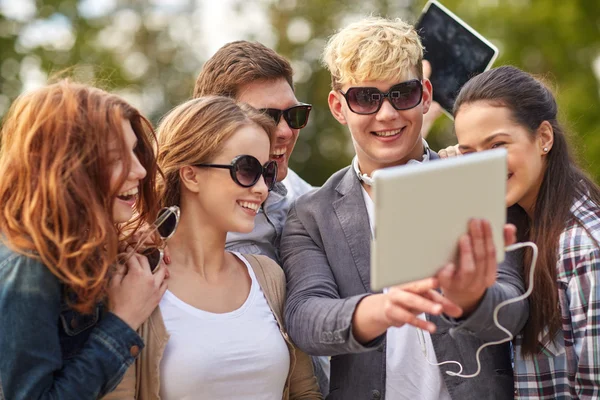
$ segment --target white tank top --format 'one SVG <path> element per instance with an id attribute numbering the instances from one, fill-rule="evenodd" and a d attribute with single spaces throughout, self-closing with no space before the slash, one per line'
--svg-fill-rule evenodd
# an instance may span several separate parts
<path id="1" fill-rule="evenodd" d="M 167 331 L 170 336 L 160 366 L 160 395 L 162 400 L 199 399 L 280 399 L 288 373 L 290 360 L 287 346 L 252 269 L 246 259 L 238 253 L 233 253 L 245 263 L 251 278 L 251 288 L 247 299 L 239 309 L 227 313 L 217 314 L 204 311 L 191 306 L 178 298 L 174 294 L 167 290 L 159 305 Z"/>

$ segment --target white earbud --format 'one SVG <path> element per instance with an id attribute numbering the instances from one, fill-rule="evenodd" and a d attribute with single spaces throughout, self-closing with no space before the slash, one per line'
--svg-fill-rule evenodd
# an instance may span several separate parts
<path id="1" fill-rule="evenodd" d="M 354 170 L 359 180 L 369 186 L 373 186 L 374 182 L 373 179 L 366 174 L 362 174 L 359 168 L 358 164 L 358 160 L 356 156 L 355 156 L 352 162 L 352 167 Z"/>

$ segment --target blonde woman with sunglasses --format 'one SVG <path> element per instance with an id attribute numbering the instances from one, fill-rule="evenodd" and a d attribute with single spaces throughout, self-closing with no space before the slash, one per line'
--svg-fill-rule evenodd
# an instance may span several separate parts
<path id="1" fill-rule="evenodd" d="M 112 398 L 161 399 L 321 399 L 309 357 L 295 348 L 284 329 L 282 313 L 285 296 L 285 277 L 280 267 L 266 256 L 245 255 L 225 250 L 227 232 L 251 232 L 254 226 L 255 216 L 277 179 L 277 163 L 269 160 L 270 139 L 275 126 L 268 117 L 248 106 L 223 97 L 207 97 L 191 100 L 177 107 L 164 118 L 159 127 L 159 164 L 164 173 L 162 205 L 181 207 L 181 216 L 177 230 L 169 241 L 170 265 L 169 289 L 141 331 L 147 345 L 136 364 Z"/>

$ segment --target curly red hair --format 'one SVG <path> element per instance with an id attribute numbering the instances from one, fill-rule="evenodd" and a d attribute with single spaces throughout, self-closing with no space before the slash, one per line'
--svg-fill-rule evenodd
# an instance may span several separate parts
<path id="1" fill-rule="evenodd" d="M 0 183 L 0 230 L 3 240 L 11 249 L 39 260 L 77 296 L 71 306 L 82 312 L 89 312 L 105 294 L 108 270 L 116 261 L 123 232 L 134 233 L 143 222 L 156 215 L 158 201 L 154 187 L 158 168 L 156 164 L 156 138 L 150 123 L 134 108 L 121 98 L 99 89 L 65 80 L 22 95 L 13 103 L 6 117 L 1 131 L 0 154 L 0 169 L 2 176 Z M 124 226 L 116 226 L 111 215 L 116 192 L 126 180 L 129 168 L 124 172 L 114 189 L 110 187 L 109 142 L 116 139 L 120 141 L 123 160 L 128 160 L 122 124 L 123 119 L 129 121 L 138 140 L 136 154 L 148 174 L 140 184 L 136 218 Z"/>

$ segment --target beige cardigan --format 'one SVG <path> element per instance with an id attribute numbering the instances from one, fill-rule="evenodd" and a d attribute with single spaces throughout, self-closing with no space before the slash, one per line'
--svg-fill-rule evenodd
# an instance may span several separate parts
<path id="1" fill-rule="evenodd" d="M 279 326 L 280 331 L 288 347 L 290 358 L 290 366 L 288 376 L 285 383 L 282 400 L 311 399 L 322 399 L 309 356 L 295 347 L 284 328 L 283 319 L 283 310 L 286 294 L 286 283 L 284 274 L 280 266 L 268 257 L 259 255 L 244 255 L 251 265 L 270 308 Z M 108 395 L 103 399 L 118 400 L 160 400 L 160 362 L 169 337 L 159 307 L 157 307 L 146 322 L 141 326 L 138 332 L 144 341 L 145 346 L 136 361 L 127 371 L 122 381 L 113 392 Z"/>

